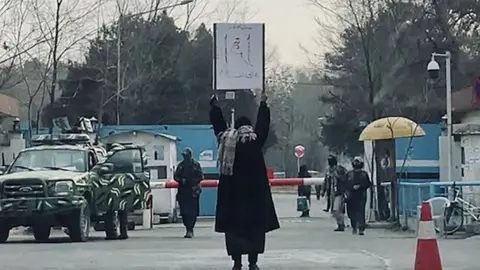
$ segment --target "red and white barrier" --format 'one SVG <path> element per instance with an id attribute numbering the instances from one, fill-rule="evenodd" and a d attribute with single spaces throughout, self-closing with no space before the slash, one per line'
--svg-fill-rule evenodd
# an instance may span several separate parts
<path id="1" fill-rule="evenodd" d="M 324 181 L 323 177 L 318 178 L 275 178 L 269 180 L 271 186 L 289 186 L 310 185 L 322 185 Z M 153 189 L 159 189 L 178 188 L 178 183 L 173 180 L 168 180 L 164 182 L 156 183 L 150 187 Z M 205 179 L 201 181 L 200 185 L 204 188 L 214 188 L 218 186 L 218 180 Z"/>
<path id="2" fill-rule="evenodd" d="M 152 229 L 153 227 L 153 196 L 151 193 L 148 197 L 146 204 L 147 208 L 143 210 L 142 217 L 142 227 L 145 229 Z"/>

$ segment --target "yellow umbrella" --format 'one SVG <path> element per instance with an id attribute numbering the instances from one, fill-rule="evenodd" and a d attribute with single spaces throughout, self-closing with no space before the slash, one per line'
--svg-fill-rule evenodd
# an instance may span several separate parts
<path id="1" fill-rule="evenodd" d="M 374 140 L 380 140 L 400 138 L 411 137 L 420 137 L 425 135 L 425 131 L 416 123 L 408 118 L 400 117 L 387 117 L 385 118 L 377 119 L 364 128 L 361 134 L 360 133 L 359 141 Z"/>

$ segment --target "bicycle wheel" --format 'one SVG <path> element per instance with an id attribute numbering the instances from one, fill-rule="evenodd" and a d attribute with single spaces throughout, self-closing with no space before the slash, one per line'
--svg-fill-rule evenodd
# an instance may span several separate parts
<path id="1" fill-rule="evenodd" d="M 452 204 L 447 208 L 445 208 L 443 219 L 444 225 L 444 233 L 447 235 L 451 235 L 458 231 L 463 225 L 464 220 L 463 213 L 463 209 L 459 207 L 454 204 Z"/>

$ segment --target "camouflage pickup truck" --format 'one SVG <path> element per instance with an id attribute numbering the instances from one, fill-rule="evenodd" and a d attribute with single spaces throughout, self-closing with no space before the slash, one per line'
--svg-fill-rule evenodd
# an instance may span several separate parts
<path id="1" fill-rule="evenodd" d="M 59 135 L 56 139 L 46 137 L 45 139 L 54 142 L 47 145 L 35 146 L 21 151 L 0 178 L 0 242 L 4 242 L 8 239 L 10 230 L 15 227 L 22 226 L 32 227 L 34 236 L 37 241 L 45 241 L 49 239 L 52 226 L 61 226 L 66 228 L 70 237 L 73 242 L 88 241 L 90 228 L 93 222 L 104 222 L 108 219 L 115 219 L 117 210 L 132 211 L 146 208 L 146 200 L 150 193 L 148 176 L 145 172 L 145 157 L 143 148 L 136 146 L 126 146 L 116 147 L 102 158 L 98 153 L 98 148 L 86 143 L 87 137 L 84 143 L 79 143 L 80 139 L 68 134 L 63 137 Z M 68 144 L 69 140 L 75 143 Z M 109 225 L 114 222 L 110 220 Z"/>

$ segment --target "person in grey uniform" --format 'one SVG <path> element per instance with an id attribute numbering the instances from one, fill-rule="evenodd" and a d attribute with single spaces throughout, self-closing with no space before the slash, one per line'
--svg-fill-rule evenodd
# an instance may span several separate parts
<path id="1" fill-rule="evenodd" d="M 343 166 L 339 165 L 336 157 L 330 154 L 327 159 L 328 161 L 329 168 L 327 169 L 327 173 L 326 177 L 330 183 L 331 193 L 333 201 L 332 206 L 332 212 L 337 224 L 337 228 L 333 231 L 344 231 L 345 229 L 344 217 L 345 209 L 345 197 L 348 191 L 347 170 Z"/>

